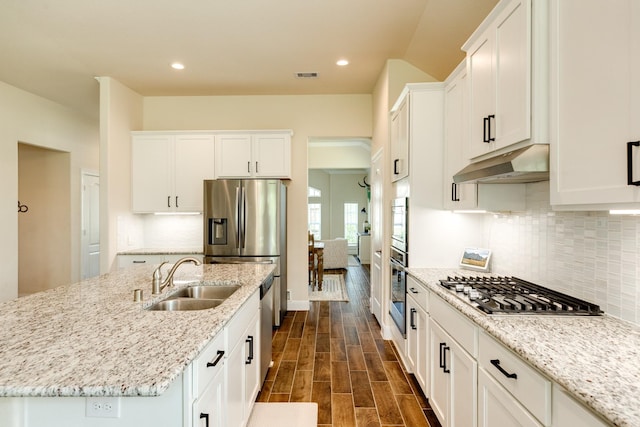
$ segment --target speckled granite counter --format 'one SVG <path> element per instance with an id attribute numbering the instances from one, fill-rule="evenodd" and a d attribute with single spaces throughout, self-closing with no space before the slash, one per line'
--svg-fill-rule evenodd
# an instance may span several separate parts
<path id="1" fill-rule="evenodd" d="M 151 296 L 151 279 L 154 266 L 138 266 L 0 304 L 0 361 L 0 396 L 154 396 L 163 393 L 251 295 L 258 289 L 261 283 L 273 270 L 274 266 L 253 264 L 239 265 L 202 265 L 182 264 L 174 277 L 175 287 L 155 296 Z M 196 283 L 209 285 L 240 284 L 241 288 L 214 310 L 170 312 L 144 310 L 149 306 L 186 285 Z M 142 288 L 145 296 L 142 302 L 133 302 L 133 290 Z"/>
<path id="2" fill-rule="evenodd" d="M 575 398 L 602 415 L 616 426 L 640 426 L 640 328 L 607 315 L 594 317 L 515 315 L 487 315 L 467 304 L 439 285 L 439 280 L 451 275 L 477 276 L 482 274 L 449 269 L 428 269 L 410 268 L 407 272 L 428 286 L 431 291 L 444 299 L 463 314 L 548 377 L 568 390 Z"/>

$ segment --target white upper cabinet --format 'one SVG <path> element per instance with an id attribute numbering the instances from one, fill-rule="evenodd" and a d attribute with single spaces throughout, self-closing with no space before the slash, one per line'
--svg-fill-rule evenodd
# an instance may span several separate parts
<path id="1" fill-rule="evenodd" d="M 534 11 L 530 0 L 503 0 L 494 9 L 463 47 L 467 54 L 467 83 L 469 87 L 469 125 L 470 131 L 468 153 L 468 158 L 475 158 L 520 143 L 548 143 L 546 104 L 547 98 L 545 70 L 547 62 L 545 55 L 546 24 L 545 1 L 536 2 Z M 538 29 L 532 32 L 534 25 Z"/>
<path id="2" fill-rule="evenodd" d="M 628 159 L 628 143 L 640 140 L 640 23 L 640 3 L 636 0 L 621 0 L 613 2 L 598 0 L 552 0 L 551 5 L 551 54 L 551 204 L 555 207 L 596 210 L 617 207 L 629 207 L 640 200 L 640 187 L 628 184 L 628 180 L 640 182 L 640 147 L 632 145 Z"/>
<path id="3" fill-rule="evenodd" d="M 409 149 L 410 127 L 410 92 L 405 92 L 397 102 L 391 112 L 390 130 L 391 148 L 391 179 L 393 183 L 409 175 Z"/>
<path id="4" fill-rule="evenodd" d="M 468 139 L 469 134 L 467 78 L 467 72 L 464 61 L 448 79 L 446 83 L 444 97 L 444 154 L 445 158 L 444 167 L 445 171 L 444 182 L 444 209 L 472 209 L 477 207 L 477 185 L 473 183 L 454 184 L 452 178 L 455 174 L 468 164 L 468 158 L 464 152 L 465 146 L 464 142 Z"/>
<path id="5" fill-rule="evenodd" d="M 222 134 L 217 136 L 215 152 L 216 164 L 216 178 L 280 178 L 287 179 L 291 177 L 291 131 L 278 131 L 276 132 L 266 132 L 235 134 Z"/>
<path id="6" fill-rule="evenodd" d="M 214 179 L 214 136 L 210 134 L 186 134 L 154 132 L 133 132 L 132 137 L 132 210 L 135 213 L 166 212 L 202 212 L 203 179 Z"/>

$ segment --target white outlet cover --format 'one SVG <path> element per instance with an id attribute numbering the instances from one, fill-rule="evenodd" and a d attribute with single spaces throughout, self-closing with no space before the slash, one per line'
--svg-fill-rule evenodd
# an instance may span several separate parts
<path id="1" fill-rule="evenodd" d="M 120 397 L 106 397 L 86 397 L 86 417 L 113 418 L 120 418 Z"/>

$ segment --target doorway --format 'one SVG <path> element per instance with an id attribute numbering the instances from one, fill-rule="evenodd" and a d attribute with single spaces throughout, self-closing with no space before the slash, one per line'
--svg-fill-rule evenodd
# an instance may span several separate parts
<path id="1" fill-rule="evenodd" d="M 43 148 L 23 143 L 18 143 L 18 200 L 20 207 L 18 217 L 18 295 L 22 296 L 70 283 L 71 277 L 71 232 L 70 153 Z"/>

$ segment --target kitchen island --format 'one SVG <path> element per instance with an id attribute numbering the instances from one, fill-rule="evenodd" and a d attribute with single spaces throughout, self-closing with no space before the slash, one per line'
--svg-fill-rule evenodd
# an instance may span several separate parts
<path id="1" fill-rule="evenodd" d="M 560 386 L 577 401 L 589 408 L 615 426 L 640 426 L 640 358 L 640 329 L 636 326 L 607 315 L 599 316 L 522 315 L 488 315 L 464 302 L 439 284 L 439 280 L 458 275 L 477 276 L 483 273 L 450 269 L 410 268 L 407 272 L 426 286 L 429 291 L 441 298 L 480 328 L 479 329 L 516 354 L 553 382 Z"/>
<path id="2" fill-rule="evenodd" d="M 182 387 L 177 387 L 185 371 L 212 339 L 218 335 L 238 310 L 257 293 L 261 284 L 273 271 L 273 266 L 253 264 L 241 265 L 200 265 L 182 264 L 174 276 L 175 287 L 164 290 L 160 295 L 151 295 L 151 277 L 156 265 L 137 266 L 0 304 L 0 321 L 3 326 L 0 332 L 0 417 L 17 420 L 12 425 L 32 425 L 18 420 L 28 409 L 23 398 L 51 398 L 51 404 L 91 396 L 152 397 L 161 398 L 172 390 L 180 396 Z M 174 312 L 145 310 L 150 306 L 182 287 L 195 284 L 212 285 L 240 285 L 239 289 L 215 309 Z M 134 289 L 143 289 L 143 301 L 134 302 Z M 154 402 L 144 398 L 147 404 Z"/>

